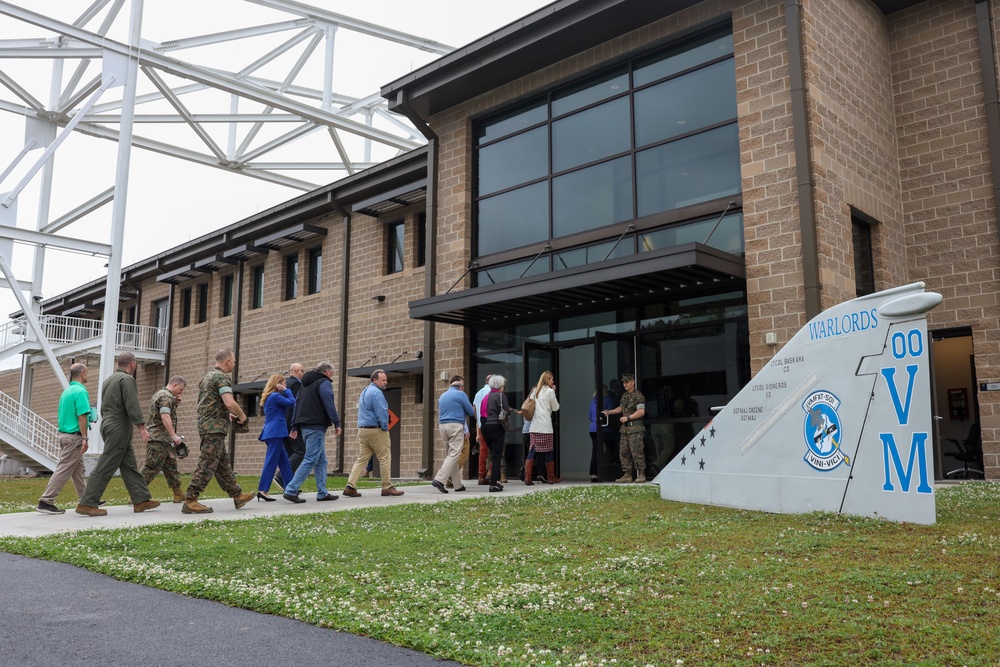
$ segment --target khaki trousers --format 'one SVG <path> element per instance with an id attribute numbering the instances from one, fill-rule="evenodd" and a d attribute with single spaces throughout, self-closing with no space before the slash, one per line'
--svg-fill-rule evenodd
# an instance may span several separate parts
<path id="1" fill-rule="evenodd" d="M 85 467 L 83 461 L 82 445 L 83 435 L 79 433 L 72 434 L 59 433 L 60 451 L 60 460 L 39 501 L 53 505 L 67 481 L 72 480 L 77 496 L 82 498 L 85 488 Z"/>
<path id="2" fill-rule="evenodd" d="M 347 485 L 356 489 L 357 481 L 366 468 L 369 459 L 373 453 L 379 461 L 383 491 L 393 487 L 391 479 L 391 450 L 389 433 L 378 428 L 363 428 L 359 430 L 360 449 L 359 456 L 351 471 Z"/>

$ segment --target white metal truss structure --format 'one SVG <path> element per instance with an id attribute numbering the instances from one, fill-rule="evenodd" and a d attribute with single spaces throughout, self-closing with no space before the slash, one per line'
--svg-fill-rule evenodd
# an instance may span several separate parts
<path id="1" fill-rule="evenodd" d="M 423 137 L 407 120 L 390 112 L 378 92 L 361 96 L 338 93 L 335 85 L 352 60 L 379 55 L 378 45 L 426 52 L 425 59 L 450 52 L 450 46 L 291 0 L 244 0 L 275 19 L 205 34 L 155 41 L 143 37 L 144 0 L 73 0 L 0 2 L 0 16 L 15 20 L 38 36 L 7 38 L 0 32 L 0 110 L 22 116 L 25 129 L 22 145 L 5 136 L 0 144 L 0 287 L 8 287 L 18 299 L 24 319 L 60 381 L 67 385 L 38 317 L 46 247 L 108 257 L 108 274 L 101 353 L 101 382 L 112 371 L 119 300 L 131 146 L 306 192 L 423 144 Z M 112 186 L 93 193 L 53 220 L 50 202 L 68 200 L 53 189 L 53 154 L 73 132 L 118 142 Z M 58 233 L 108 204 L 112 204 L 110 237 L 106 242 Z M 31 280 L 17 279 L 11 266 L 13 242 L 35 247 Z M 18 219 L 17 197 L 34 178 L 40 192 L 37 215 L 29 224 Z M 338 37 L 375 39 L 375 49 L 338 56 Z M 26 62 L 36 67 L 25 75 L 17 69 Z M 48 66 L 47 77 L 37 75 L 39 64 Z M 192 53 L 190 62 L 177 56 Z M 162 7 L 168 0 L 151 0 Z"/>

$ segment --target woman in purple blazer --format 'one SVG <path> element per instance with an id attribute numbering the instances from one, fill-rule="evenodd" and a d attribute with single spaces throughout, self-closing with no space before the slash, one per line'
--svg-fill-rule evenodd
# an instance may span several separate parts
<path id="1" fill-rule="evenodd" d="M 267 444 L 267 449 L 256 499 L 270 502 L 277 500 L 267 494 L 274 479 L 276 469 L 280 469 L 283 480 L 291 480 L 294 476 L 284 444 L 284 439 L 290 435 L 285 417 L 286 409 L 295 405 L 295 399 L 286 385 L 284 375 L 274 374 L 269 379 L 262 393 L 260 404 L 263 409 L 265 420 L 259 439 Z"/>

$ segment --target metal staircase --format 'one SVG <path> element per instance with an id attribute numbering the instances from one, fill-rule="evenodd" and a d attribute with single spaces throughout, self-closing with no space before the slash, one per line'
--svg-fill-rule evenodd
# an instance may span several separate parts
<path id="1" fill-rule="evenodd" d="M 57 428 L 7 394 L 0 392 L 0 452 L 35 472 L 42 473 L 54 470 L 60 456 L 59 437 Z"/>
<path id="2" fill-rule="evenodd" d="M 0 392 L 0 453 L 35 472 L 42 473 L 54 470 L 60 456 L 59 439 L 57 428 L 7 394 Z M 51 315 L 38 317 L 42 331 L 57 356 L 78 356 L 84 353 L 99 354 L 103 332 L 103 322 L 99 320 Z M 116 352 L 128 351 L 134 353 L 138 361 L 163 363 L 166 353 L 166 329 L 146 326 L 119 323 L 117 327 Z M 29 365 L 43 361 L 42 346 L 24 318 L 18 318 L 0 325 L 0 360 L 19 354 L 28 356 Z"/>

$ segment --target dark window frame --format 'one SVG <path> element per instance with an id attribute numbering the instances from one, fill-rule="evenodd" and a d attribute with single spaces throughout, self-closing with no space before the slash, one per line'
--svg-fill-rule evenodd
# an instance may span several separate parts
<path id="1" fill-rule="evenodd" d="M 193 294 L 191 286 L 181 289 L 180 328 L 190 327 L 191 323 L 192 300 Z"/>
<path id="2" fill-rule="evenodd" d="M 874 232 L 878 224 L 877 220 L 858 210 L 851 207 L 852 253 L 854 261 L 854 267 L 856 287 L 856 296 L 862 296 L 876 292 L 874 241 Z"/>
<path id="3" fill-rule="evenodd" d="M 296 299 L 298 296 L 299 254 L 298 252 L 284 256 L 284 268 L 284 301 L 290 301 Z"/>
<path id="4" fill-rule="evenodd" d="M 169 298 L 152 300 L 151 306 L 150 321 L 152 327 L 166 329 L 169 325 Z M 162 313 L 162 317 L 158 316 Z"/>
<path id="5" fill-rule="evenodd" d="M 634 71 L 660 55 L 671 52 L 692 52 L 700 46 L 732 36 L 732 24 L 720 22 L 661 49 L 632 55 L 626 60 L 619 60 L 598 71 L 571 80 L 522 103 L 473 119 L 475 141 L 473 158 L 473 259 L 501 255 L 505 264 L 514 256 L 532 259 L 540 243 L 568 237 L 555 234 L 554 183 L 556 178 L 628 156 L 632 164 L 632 221 L 638 220 L 638 200 L 641 187 L 635 165 L 638 154 L 660 146 L 737 124 L 738 115 L 640 146 L 635 141 L 636 108 L 630 104 L 629 117 L 632 137 L 630 150 L 605 156 L 591 162 L 579 164 L 558 172 L 553 167 L 552 145 L 553 123 L 620 99 L 634 97 L 636 93 L 735 58 L 732 48 L 723 53 L 708 57 L 657 78 L 638 84 L 633 81 Z M 522 246 L 480 248 L 481 240 L 479 208 L 483 203 L 500 196 L 543 184 L 547 191 L 548 211 L 545 216 L 548 225 L 543 239 L 526 241 Z M 478 191 L 480 163 L 479 151 L 515 137 L 548 126 L 549 174 L 481 195 Z M 598 83 L 615 71 L 624 68 L 629 72 L 629 83 L 623 91 L 603 96 L 558 115 L 552 111 L 552 102 L 569 91 L 582 90 L 592 83 Z M 502 123 L 541 106 L 545 110 L 544 114 L 531 113 L 531 120 L 523 125 L 510 124 L 504 131 L 491 134 L 489 130 L 496 123 Z M 622 222 L 610 222 L 595 229 L 608 230 L 609 238 L 615 237 Z M 740 197 L 738 193 L 718 199 L 722 203 Z M 706 201 L 699 201 L 693 206 L 700 211 Z M 645 217 L 663 217 L 662 211 Z M 595 230 L 591 229 L 583 233 L 591 237 Z M 684 210 L 684 206 L 665 213 Z M 499 204 L 501 211 L 507 204 Z"/>
<path id="6" fill-rule="evenodd" d="M 317 246 L 309 249 L 307 253 L 308 259 L 308 270 L 307 295 L 317 294 L 322 291 L 322 246 Z"/>
<path id="7" fill-rule="evenodd" d="M 399 219 L 386 223 L 385 227 L 386 231 L 386 274 L 390 275 L 403 272 L 405 268 L 405 219 Z"/>
<path id="8" fill-rule="evenodd" d="M 208 281 L 197 285 L 198 290 L 197 305 L 196 323 L 200 324 L 206 322 L 208 318 L 209 284 Z"/>
<path id="9" fill-rule="evenodd" d="M 250 309 L 254 310 L 262 308 L 264 304 L 264 285 L 265 273 L 263 264 L 259 264 L 251 267 L 251 284 L 252 288 L 250 296 Z"/>
<path id="10" fill-rule="evenodd" d="M 231 273 L 223 276 L 222 275 L 220 289 L 220 313 L 221 317 L 228 317 L 234 315 L 235 278 L 234 274 Z"/>

